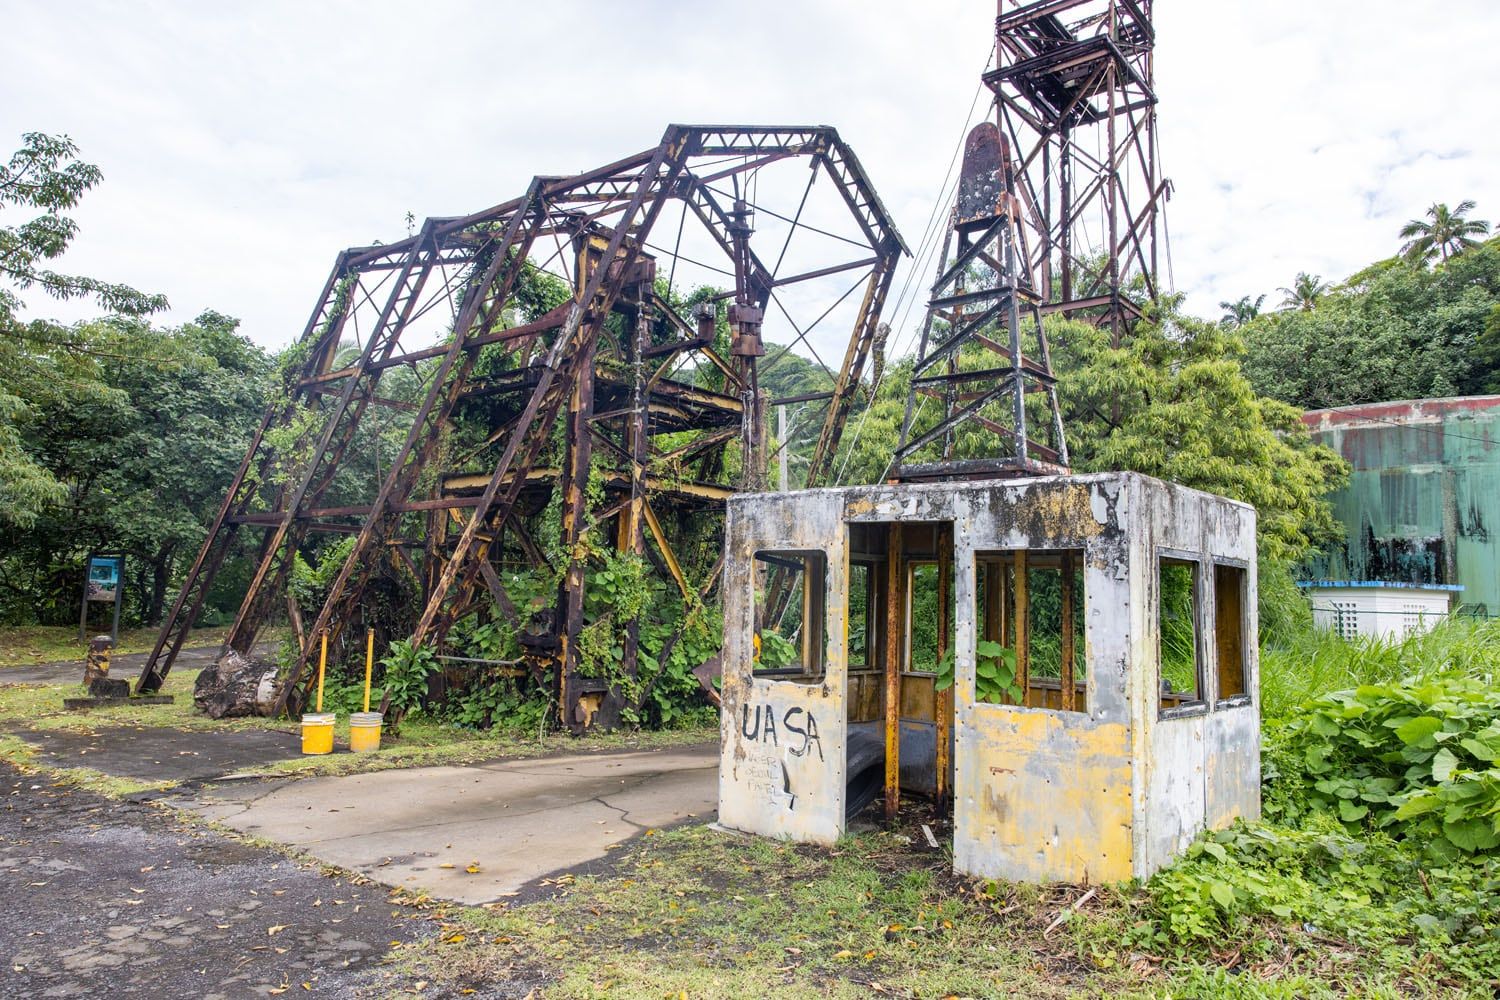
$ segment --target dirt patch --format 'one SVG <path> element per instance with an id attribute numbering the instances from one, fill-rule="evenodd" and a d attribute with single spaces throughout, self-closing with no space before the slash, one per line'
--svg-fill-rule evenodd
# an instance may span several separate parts
<path id="1" fill-rule="evenodd" d="M 391 972 L 378 967 L 395 942 L 425 941 L 435 930 L 425 913 L 390 902 L 384 889 L 321 875 L 273 851 L 250 846 L 180 820 L 162 808 L 107 799 L 0 766 L 0 893 L 8 904 L 0 910 L 0 993 L 13 998 L 116 995 L 222 997 L 278 995 L 285 990 L 354 997 L 387 994 Z"/>
<path id="2" fill-rule="evenodd" d="M 285 730 L 189 731 L 160 727 L 114 726 L 87 733 L 58 730 L 12 730 L 13 734 L 37 748 L 37 763 L 55 767 L 88 767 L 112 776 L 147 781 L 202 781 L 300 756 L 300 736 L 292 727 Z"/>

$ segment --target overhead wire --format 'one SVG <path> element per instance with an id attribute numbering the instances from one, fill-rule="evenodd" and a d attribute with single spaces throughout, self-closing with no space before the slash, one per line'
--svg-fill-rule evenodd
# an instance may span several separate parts
<path id="1" fill-rule="evenodd" d="M 899 291 L 891 315 L 897 318 L 897 329 L 905 330 L 906 320 L 917 297 L 912 291 L 921 287 L 917 282 L 919 274 L 925 272 L 936 249 L 936 236 L 940 233 L 946 237 L 950 187 L 956 191 L 957 178 L 955 172 L 965 140 L 985 86 L 982 79 L 994 63 L 994 52 L 990 49 L 970 106 L 966 113 L 937 197 L 934 202 L 915 256 Z M 854 453 L 882 384 L 890 369 L 888 364 L 878 380 L 873 382 L 869 390 L 869 401 L 862 412 L 846 451 L 844 461 L 835 480 L 835 485 L 842 485 Z M 904 343 L 910 343 L 915 333 L 910 333 L 902 340 L 899 333 L 886 350 L 887 357 L 899 357 Z"/>

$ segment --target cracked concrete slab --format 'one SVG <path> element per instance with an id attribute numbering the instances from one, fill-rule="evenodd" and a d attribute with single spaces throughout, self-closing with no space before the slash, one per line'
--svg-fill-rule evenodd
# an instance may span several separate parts
<path id="1" fill-rule="evenodd" d="M 610 847 L 648 830 L 713 815 L 717 802 L 717 743 L 667 750 L 577 755 L 456 767 L 432 767 L 270 783 L 223 785 L 204 790 L 187 807 L 242 832 L 292 845 L 327 863 L 358 871 L 384 883 L 472 905 L 516 893 L 547 874 L 606 865 Z"/>

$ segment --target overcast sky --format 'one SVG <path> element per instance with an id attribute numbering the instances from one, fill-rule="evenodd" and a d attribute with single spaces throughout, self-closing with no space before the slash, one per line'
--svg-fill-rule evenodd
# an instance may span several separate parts
<path id="1" fill-rule="evenodd" d="M 63 268 L 168 294 L 175 323 L 210 307 L 242 318 L 245 334 L 277 348 L 298 334 L 338 249 L 405 236 L 404 216 L 458 215 L 520 195 L 531 175 L 576 172 L 655 145 L 668 122 L 834 124 L 854 147 L 899 226 L 914 246 L 929 215 L 992 43 L 994 4 L 985 0 L 688 2 L 404 3 L 383 2 L 100 3 L 0 1 L 0 53 L 6 97 L 0 101 L 0 141 L 14 149 L 25 130 L 68 133 L 106 178 L 74 214 L 83 229 Z M 1500 220 L 1500 135 L 1494 101 L 1500 90 L 1500 4 L 1490 0 L 1165 0 L 1157 4 L 1157 83 L 1164 171 L 1176 187 L 1168 210 L 1172 278 L 1194 312 L 1217 318 L 1220 300 L 1274 291 L 1303 269 L 1338 279 L 1397 248 L 1397 229 L 1434 201 L 1478 200 L 1478 217 Z M 88 313 L 32 296 L 32 312 L 72 319 Z"/>

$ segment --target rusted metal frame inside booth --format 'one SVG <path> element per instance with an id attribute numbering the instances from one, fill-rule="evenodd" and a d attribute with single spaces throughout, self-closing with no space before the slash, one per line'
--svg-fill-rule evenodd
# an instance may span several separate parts
<path id="1" fill-rule="evenodd" d="M 999 703 L 1084 712 L 1086 704 L 1077 668 L 1079 595 L 1078 590 L 1079 553 L 1018 550 L 978 554 L 975 561 L 976 589 L 981 603 L 976 620 L 977 636 L 1015 652 L 1015 693 L 1002 698 Z M 929 564 L 937 568 L 936 656 L 940 661 L 948 651 L 954 611 L 950 602 L 953 574 L 953 523 L 885 524 L 884 585 L 879 596 L 883 624 L 881 665 L 884 686 L 881 718 L 886 746 L 884 812 L 886 819 L 895 819 L 903 789 L 901 764 L 902 724 L 925 718 L 934 723 L 935 741 L 933 785 L 925 789 L 939 808 L 946 808 L 950 796 L 951 744 L 955 696 L 951 685 L 926 701 L 912 697 L 911 682 L 924 676 L 912 661 L 911 645 L 914 567 Z M 1049 571 L 1058 572 L 1058 677 L 1039 677 L 1033 672 L 1030 574 Z M 936 549 L 913 555 L 910 533 L 910 528 L 935 535 Z M 855 696 L 851 685 L 851 720 L 855 720 Z"/>

